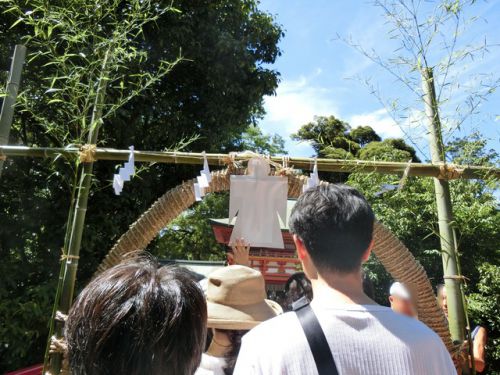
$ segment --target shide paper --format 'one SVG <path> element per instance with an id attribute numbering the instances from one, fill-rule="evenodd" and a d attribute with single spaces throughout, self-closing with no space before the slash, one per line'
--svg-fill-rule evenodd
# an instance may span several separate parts
<path id="1" fill-rule="evenodd" d="M 236 216 L 236 220 L 229 243 L 235 243 L 236 239 L 243 238 L 253 247 L 284 248 L 279 218 L 286 225 L 288 178 L 280 176 L 269 176 L 270 168 L 269 163 L 261 158 L 252 158 L 248 164 L 248 175 L 241 176 L 235 175 L 230 176 L 230 197 L 229 220 L 231 224 Z"/>
<path id="2" fill-rule="evenodd" d="M 134 145 L 129 147 L 130 152 L 128 162 L 125 163 L 123 167 L 120 168 L 118 174 L 115 174 L 113 180 L 113 187 L 116 195 L 120 195 L 121 191 L 123 190 L 124 182 L 126 181 L 130 181 L 131 177 L 135 172 L 134 149 Z"/>

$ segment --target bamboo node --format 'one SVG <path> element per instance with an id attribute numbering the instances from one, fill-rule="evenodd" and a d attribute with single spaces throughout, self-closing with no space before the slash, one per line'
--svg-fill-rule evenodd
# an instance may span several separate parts
<path id="1" fill-rule="evenodd" d="M 81 163 L 92 163 L 97 160 L 95 157 L 97 146 L 94 144 L 86 144 L 82 146 L 81 145 L 79 152 L 79 159 Z"/>
<path id="2" fill-rule="evenodd" d="M 440 164 L 439 167 L 439 173 L 437 177 L 439 179 L 450 180 L 457 179 L 461 178 L 464 172 L 464 168 L 457 168 L 457 166 L 453 164 Z"/>

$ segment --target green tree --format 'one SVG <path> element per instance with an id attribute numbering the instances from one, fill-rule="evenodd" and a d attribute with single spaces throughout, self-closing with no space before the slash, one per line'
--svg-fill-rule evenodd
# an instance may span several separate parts
<path id="1" fill-rule="evenodd" d="M 216 242 L 209 219 L 216 218 L 223 218 L 228 217 L 229 209 L 229 195 L 226 193 L 212 193 L 205 196 L 203 200 L 197 203 L 191 208 L 186 211 L 176 219 L 161 232 L 155 246 L 155 254 L 163 258 L 172 259 L 203 260 L 225 260 L 225 254 L 224 247 Z"/>
<path id="2" fill-rule="evenodd" d="M 244 151 L 245 150 L 250 150 L 260 154 L 271 154 L 269 155 L 286 154 L 285 146 L 285 142 L 283 138 L 278 134 L 264 134 L 260 128 L 256 126 L 251 126 L 242 134 L 241 141 L 239 144 L 239 148 Z"/>
<path id="3" fill-rule="evenodd" d="M 406 161 L 411 160 L 415 162 L 420 161 L 416 155 L 415 150 L 402 139 L 397 139 L 389 138 L 382 141 L 380 136 L 369 126 L 361 126 L 353 129 L 348 123 L 332 116 L 327 117 L 321 116 L 317 116 L 313 121 L 302 126 L 297 133 L 291 135 L 293 140 L 304 141 L 310 142 L 319 157 L 323 157 L 339 159 L 351 159 L 355 158 L 400 161 Z M 391 151 L 395 149 L 399 151 L 396 155 Z"/>
<path id="4" fill-rule="evenodd" d="M 497 264 L 484 263 L 479 266 L 480 279 L 477 285 L 477 292 L 471 293 L 468 297 L 468 306 L 471 320 L 477 324 L 481 324 L 488 329 L 488 347 L 486 351 L 487 374 L 496 375 L 500 374 L 500 266 Z"/>
<path id="5" fill-rule="evenodd" d="M 381 141 L 380 136 L 369 126 L 360 126 L 355 128 L 350 132 L 350 136 L 352 140 L 356 142 L 362 147 L 371 142 Z"/>
<path id="6" fill-rule="evenodd" d="M 152 83 L 147 96 L 132 98 L 104 120 L 101 145 L 123 148 L 133 143 L 137 149 L 160 150 L 178 144 L 180 140 L 199 134 L 200 139 L 188 145 L 187 150 L 228 151 L 237 150 L 241 134 L 263 113 L 262 96 L 274 94 L 279 74 L 269 67 L 280 53 L 277 44 L 282 35 L 281 29 L 269 14 L 259 10 L 255 0 L 178 1 L 174 4 L 181 13 L 165 13 L 152 25 L 144 25 L 144 32 L 132 41 L 138 51 L 148 50 L 141 62 L 132 59 L 125 64 L 130 71 L 139 72 L 139 76 L 124 75 L 123 90 L 120 80 L 109 87 L 109 101 L 116 103 L 126 98 L 127 85 L 135 80 L 146 79 L 162 61 L 173 61 L 181 48 L 184 60 L 171 71 L 168 78 Z M 7 160 L 0 184 L 0 254 L 2 258 L 0 282 L 0 312 L 5 323 L 0 329 L 0 371 L 6 371 L 41 362 L 58 270 L 75 166 L 59 159 L 54 162 L 28 159 Z M 110 182 L 117 163 L 99 162 L 95 167 L 83 240 L 78 278 L 80 287 L 85 284 L 114 242 L 139 215 L 160 195 L 183 180 L 195 176 L 199 168 L 153 164 L 126 185 L 121 197 L 114 196 Z M 61 84 L 67 74 L 60 68 L 63 61 L 49 61 L 47 56 L 41 55 L 34 59 L 28 59 L 23 74 L 21 99 L 9 143 L 45 146 L 60 146 L 79 138 L 78 124 L 68 117 L 60 117 L 60 110 L 81 102 L 64 96 L 75 86 Z M 26 36 L 33 36 L 36 30 L 27 22 L 29 17 L 49 20 L 52 12 L 80 8 L 73 21 L 69 17 L 65 22 L 95 22 L 87 32 L 102 38 L 105 20 L 99 22 L 99 12 L 111 12 L 110 17 L 125 17 L 128 1 L 90 1 L 30 2 L 11 0 L 11 4 L 22 7 L 22 16 L 5 12 L 0 19 L 0 41 L 14 44 Z M 97 59 L 90 44 L 84 45 L 81 38 L 92 39 L 92 35 L 73 35 L 71 41 L 82 45 L 66 63 Z M 55 38 L 63 26 L 47 22 L 38 31 Z M 7 62 L 13 50 L 3 43 L 0 49 L 0 60 Z M 171 5 L 170 1 L 155 2 L 159 9 Z M 58 38 L 61 50 L 70 43 L 63 38 Z M 32 5 L 39 3 L 48 10 L 44 13 Z M 28 47 L 30 54 L 37 54 L 39 50 Z M 16 27 L 9 27 L 18 20 Z"/>

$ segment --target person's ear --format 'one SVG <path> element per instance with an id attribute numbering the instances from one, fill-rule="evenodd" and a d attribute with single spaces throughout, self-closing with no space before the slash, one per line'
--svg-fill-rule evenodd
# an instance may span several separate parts
<path id="1" fill-rule="evenodd" d="M 293 234 L 293 241 L 294 241 L 297 252 L 298 258 L 301 260 L 303 260 L 308 257 L 308 254 L 302 239 L 295 234 Z"/>
<path id="2" fill-rule="evenodd" d="M 390 303 L 392 304 L 394 300 L 394 298 L 391 294 L 389 297 L 390 298 L 388 298 Z"/>
<path id="3" fill-rule="evenodd" d="M 374 246 L 374 240 L 373 238 L 368 247 L 363 254 L 362 259 L 362 263 L 365 263 L 369 258 L 372 250 Z"/>

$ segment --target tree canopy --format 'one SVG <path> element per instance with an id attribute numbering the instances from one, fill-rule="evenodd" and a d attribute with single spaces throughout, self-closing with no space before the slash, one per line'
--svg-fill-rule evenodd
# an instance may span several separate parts
<path id="1" fill-rule="evenodd" d="M 260 10 L 256 1 L 250 0 L 174 1 L 175 11 L 161 13 L 156 22 L 144 25 L 144 32 L 136 35 L 130 43 L 131 49 L 123 51 L 123 68 L 129 72 L 109 87 L 107 103 L 117 103 L 131 95 L 131 82 L 146 79 L 165 61 L 175 61 L 180 54 L 183 59 L 166 75 L 150 84 L 147 92 L 128 100 L 104 120 L 99 145 L 122 148 L 132 144 L 138 149 L 159 150 L 175 147 L 195 151 L 229 151 L 241 149 L 242 135 L 263 113 L 262 98 L 275 92 L 280 74 L 270 67 L 280 53 L 278 44 L 283 32 L 272 16 Z M 57 277 L 75 169 L 74 164 L 59 158 L 54 162 L 46 160 L 18 159 L 7 160 L 0 184 L 0 232 L 0 298 L 0 313 L 5 321 L 14 323 L 0 326 L 0 371 L 12 370 L 41 361 Z M 75 117 L 62 113 L 76 103 L 78 109 L 92 91 L 77 90 L 80 84 L 92 88 L 91 67 L 97 66 L 103 55 L 94 53 L 97 43 L 109 34 L 111 20 L 126 22 L 128 1 L 109 0 L 96 2 L 66 0 L 57 2 L 8 0 L 8 10 L 0 19 L 0 61 L 7 70 L 15 42 L 28 41 L 28 53 L 10 143 L 49 147 L 84 142 L 82 124 L 74 121 Z M 198 173 L 195 167 L 163 165 L 144 166 L 117 198 L 110 187 L 116 163 L 98 162 L 96 166 L 83 239 L 78 278 L 80 287 L 85 284 L 116 239 L 157 198 L 171 187 Z M 139 2 L 145 6 L 150 3 L 159 9 L 171 6 L 171 1 Z M 57 43 L 58 47 L 46 54 L 48 47 Z M 63 80 L 75 85 L 62 85 Z M 139 58 L 126 60 L 133 55 Z"/>
<path id="2" fill-rule="evenodd" d="M 314 120 L 302 126 L 292 137 L 294 140 L 310 142 L 319 157 L 325 157 L 339 159 L 370 159 L 400 161 L 407 161 L 420 162 L 414 149 L 406 143 L 403 139 L 397 138 L 388 138 L 384 140 L 368 125 L 364 126 L 360 126 L 353 129 L 348 123 L 333 116 L 316 116 Z M 391 152 L 395 149 L 400 151 L 396 154 Z"/>

